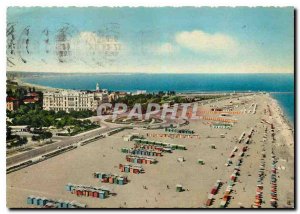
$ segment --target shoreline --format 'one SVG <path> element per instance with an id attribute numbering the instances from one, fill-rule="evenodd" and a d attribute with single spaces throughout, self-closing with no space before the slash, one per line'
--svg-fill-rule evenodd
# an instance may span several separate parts
<path id="1" fill-rule="evenodd" d="M 274 120 L 279 124 L 281 124 L 280 128 L 278 131 L 284 136 L 285 142 L 284 142 L 286 146 L 290 147 L 290 156 L 291 154 L 294 158 L 294 148 L 295 141 L 294 136 L 295 132 L 294 131 L 294 127 L 291 123 L 287 118 L 281 106 L 277 100 L 270 95 L 269 96 L 270 100 L 271 98 L 271 105 L 273 105 L 274 106 L 273 111 L 278 117 L 278 118 L 273 116 L 273 120 Z M 287 144 L 287 142 L 291 142 L 294 144 Z"/>
<path id="2" fill-rule="evenodd" d="M 293 130 L 293 134 L 294 132 L 294 122 L 290 121 L 292 120 L 288 118 L 287 114 L 284 110 L 284 108 L 276 98 L 272 97 L 272 95 L 270 95 L 274 92 L 270 93 L 269 94 L 270 97 L 273 101 L 273 103 L 274 101 L 280 110 L 280 116 L 281 116 L 283 121 Z M 295 92 L 291 92 L 289 93 L 293 93 Z M 294 108 L 294 112 L 295 114 L 295 110 Z"/>
<path id="3" fill-rule="evenodd" d="M 42 91 L 47 91 L 45 90 L 52 91 L 63 90 L 67 90 L 69 89 L 55 88 L 47 86 L 40 85 L 31 83 L 25 82 L 20 78 L 16 78 L 16 82 L 17 82 L 19 86 L 24 87 L 36 87 L 34 88 L 38 89 Z"/>
<path id="4" fill-rule="evenodd" d="M 279 102 L 275 98 L 271 97 L 271 98 L 275 104 L 278 109 L 279 113 L 279 115 L 284 124 L 285 124 L 291 129 L 293 134 L 294 134 L 294 127 L 289 120 L 284 112 L 284 111 Z"/>

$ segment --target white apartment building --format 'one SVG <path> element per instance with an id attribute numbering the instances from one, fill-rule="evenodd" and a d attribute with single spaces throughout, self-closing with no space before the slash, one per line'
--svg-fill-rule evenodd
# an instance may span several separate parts
<path id="1" fill-rule="evenodd" d="M 145 90 L 137 90 L 137 91 L 132 94 L 134 95 L 138 95 L 145 94 L 148 92 Z"/>
<path id="2" fill-rule="evenodd" d="M 95 111 L 100 104 L 108 102 L 108 94 L 107 90 L 99 90 L 98 84 L 97 83 L 96 91 L 83 91 L 63 90 L 51 92 L 47 92 L 43 93 L 43 109 L 46 110 L 51 110 L 58 111 L 62 110 L 68 112 L 72 111 L 89 110 Z"/>

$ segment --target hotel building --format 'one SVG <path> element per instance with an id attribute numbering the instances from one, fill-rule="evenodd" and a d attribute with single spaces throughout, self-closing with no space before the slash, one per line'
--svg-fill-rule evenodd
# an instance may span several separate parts
<path id="1" fill-rule="evenodd" d="M 43 109 L 45 110 L 49 110 L 60 111 L 60 110 L 68 112 L 73 111 L 90 110 L 95 111 L 100 104 L 108 102 L 108 94 L 107 90 L 99 90 L 99 86 L 97 83 L 96 90 L 97 91 L 79 91 L 67 90 L 63 90 L 52 92 L 45 92 L 43 95 Z"/>

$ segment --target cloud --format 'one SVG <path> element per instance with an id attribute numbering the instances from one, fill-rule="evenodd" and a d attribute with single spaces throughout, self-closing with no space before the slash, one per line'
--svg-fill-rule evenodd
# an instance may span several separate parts
<path id="1" fill-rule="evenodd" d="M 157 47 L 156 46 L 154 52 L 158 53 L 156 54 L 166 55 L 170 55 L 176 53 L 178 50 L 179 49 L 170 43 L 164 43 L 162 44 Z"/>
<path id="2" fill-rule="evenodd" d="M 200 30 L 195 30 L 190 32 L 186 31 L 178 33 L 175 36 L 175 41 L 181 46 L 185 48 L 187 48 L 196 52 L 200 52 L 215 53 L 220 54 L 225 53 L 236 52 L 238 49 L 238 42 L 233 38 L 227 35 L 219 33 L 211 34 L 205 32 Z"/>

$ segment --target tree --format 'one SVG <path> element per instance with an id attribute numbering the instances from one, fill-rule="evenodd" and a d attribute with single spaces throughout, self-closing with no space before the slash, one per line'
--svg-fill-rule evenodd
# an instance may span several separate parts
<path id="1" fill-rule="evenodd" d="M 6 93 L 7 93 L 7 96 L 13 96 L 13 91 L 10 89 L 8 89 Z"/>
<path id="2" fill-rule="evenodd" d="M 53 137 L 51 136 L 53 136 L 51 132 L 42 132 L 40 136 L 41 136 L 42 139 L 48 139 Z"/>
<path id="3" fill-rule="evenodd" d="M 164 95 L 164 91 L 159 91 L 158 94 L 159 96 L 163 96 Z"/>
<path id="4" fill-rule="evenodd" d="M 19 137 L 21 138 L 17 141 L 17 145 L 23 145 L 27 143 L 28 141 L 27 137 Z"/>
<path id="5" fill-rule="evenodd" d="M 57 112 L 56 115 L 58 118 L 61 118 L 67 115 L 68 114 L 64 111 L 61 110 Z"/>
<path id="6" fill-rule="evenodd" d="M 31 141 L 36 141 L 40 140 L 40 137 L 35 135 L 33 135 L 31 139 L 33 140 Z"/>

